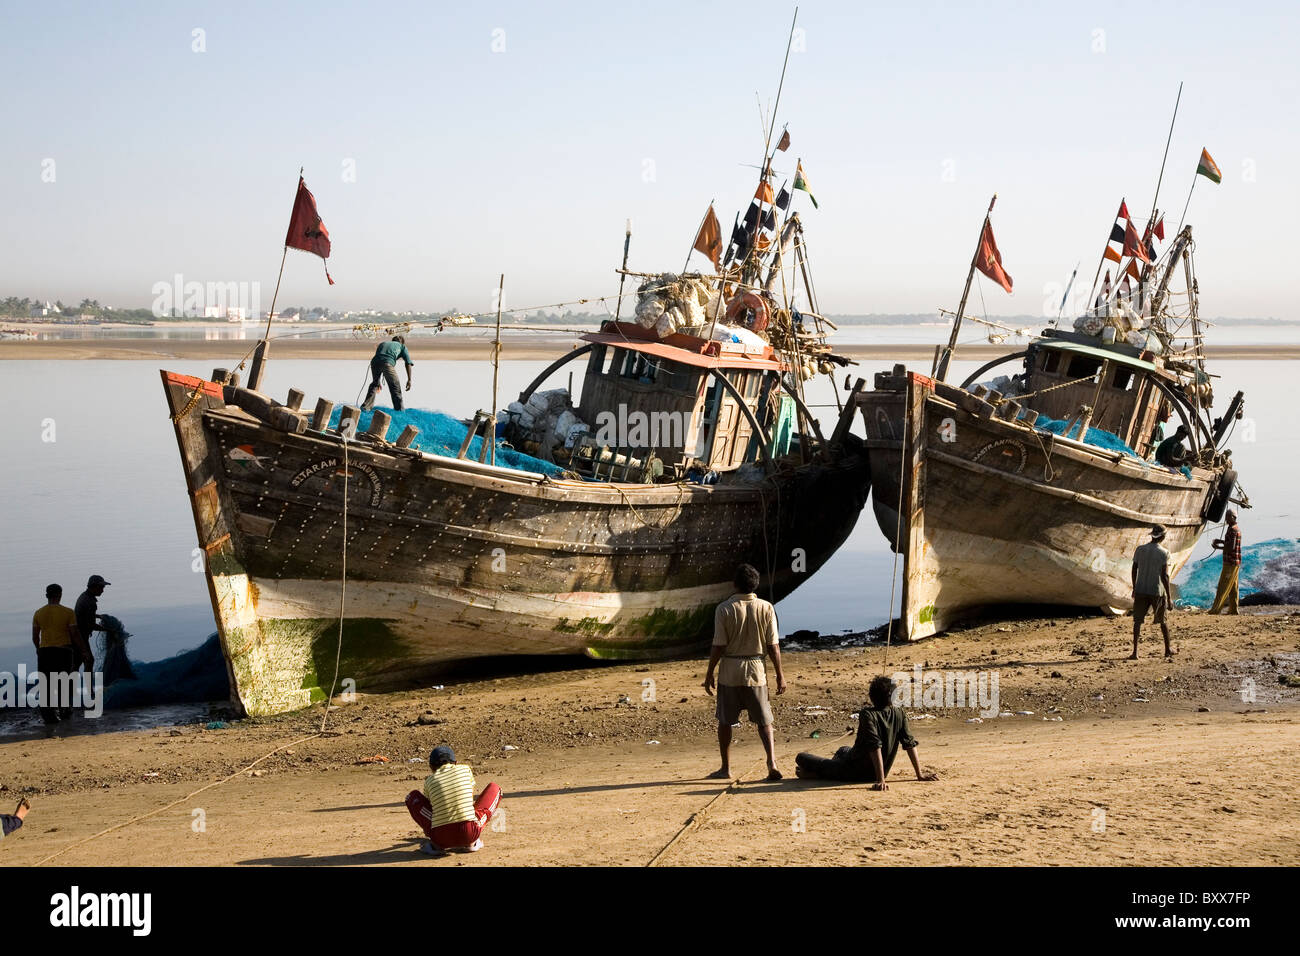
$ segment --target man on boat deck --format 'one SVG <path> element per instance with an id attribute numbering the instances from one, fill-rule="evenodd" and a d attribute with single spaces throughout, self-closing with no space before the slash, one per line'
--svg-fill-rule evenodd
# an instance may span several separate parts
<path id="1" fill-rule="evenodd" d="M 1132 559 L 1133 611 L 1133 652 L 1128 659 L 1137 661 L 1140 630 L 1148 609 L 1152 611 L 1153 622 L 1159 625 L 1163 635 L 1166 657 L 1173 657 L 1166 617 L 1166 612 L 1171 600 L 1168 566 L 1169 554 L 1160 544 L 1167 532 L 1161 525 L 1154 525 L 1151 532 L 1151 541 L 1137 548 Z"/>
<path id="2" fill-rule="evenodd" d="M 404 361 L 407 379 L 406 390 L 411 390 L 413 362 L 405 344 L 404 337 L 396 334 L 391 341 L 382 343 L 378 346 L 370 363 L 372 380 L 362 409 L 371 409 L 376 398 L 382 389 L 381 378 L 387 382 L 393 408 L 400 411 L 403 407 L 403 400 L 399 381 L 395 366 L 399 360 Z"/>
<path id="3" fill-rule="evenodd" d="M 1228 614 L 1238 615 L 1239 574 L 1241 563 L 1241 547 L 1242 541 L 1235 511 L 1227 510 L 1225 517 L 1228 526 L 1224 538 L 1213 540 L 1212 547 L 1216 550 L 1221 550 L 1223 554 L 1221 575 L 1214 600 L 1209 612 L 1216 615 L 1222 612 L 1226 602 Z"/>
<path id="4" fill-rule="evenodd" d="M 738 592 L 720 604 L 715 611 L 715 630 L 710 660 L 703 686 L 710 695 L 714 694 L 715 674 L 718 670 L 716 710 L 721 768 L 709 775 L 709 779 L 730 779 L 729 756 L 733 724 L 737 723 L 742 709 L 748 710 L 751 722 L 758 726 L 767 759 L 769 782 L 783 779 L 774 759 L 774 719 L 768 700 L 764 652 L 770 656 L 776 673 L 778 695 L 786 691 L 779 646 L 779 635 L 774 607 L 755 594 L 761 576 L 750 564 L 740 564 L 733 579 Z"/>
<path id="5" fill-rule="evenodd" d="M 893 703 L 895 683 L 889 676 L 879 675 L 872 680 L 868 689 L 869 702 L 860 710 L 857 739 L 853 745 L 839 748 L 832 758 L 823 758 L 804 751 L 796 756 L 796 775 L 802 779 L 821 779 L 851 782 L 872 782 L 874 790 L 888 790 L 885 782 L 900 746 L 908 753 L 918 781 L 932 781 L 938 778 L 932 773 L 922 773 L 916 752 L 917 741 L 911 736 L 904 710 Z"/>
<path id="6" fill-rule="evenodd" d="M 498 784 L 489 783 L 478 796 L 474 796 L 475 777 L 467 765 L 457 764 L 453 749 L 443 745 L 434 748 L 428 759 L 432 772 L 426 779 L 423 791 L 413 789 L 406 797 L 406 808 L 429 840 L 421 849 L 430 855 L 443 856 L 449 851 L 474 852 L 482 848 L 481 834 L 498 807 L 502 795 Z"/>
<path id="7" fill-rule="evenodd" d="M 1188 463 L 1190 456 L 1183 443 L 1188 436 L 1187 426 L 1180 424 L 1174 434 L 1160 443 L 1157 447 L 1155 458 L 1158 463 L 1172 469 L 1177 469 Z"/>

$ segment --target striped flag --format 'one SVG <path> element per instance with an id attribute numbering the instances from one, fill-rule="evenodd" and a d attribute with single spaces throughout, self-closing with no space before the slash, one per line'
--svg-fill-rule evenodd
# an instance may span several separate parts
<path id="1" fill-rule="evenodd" d="M 1222 176 L 1219 169 L 1210 155 L 1207 150 L 1203 148 L 1196 172 L 1197 175 L 1202 175 L 1218 185 L 1221 181 Z"/>

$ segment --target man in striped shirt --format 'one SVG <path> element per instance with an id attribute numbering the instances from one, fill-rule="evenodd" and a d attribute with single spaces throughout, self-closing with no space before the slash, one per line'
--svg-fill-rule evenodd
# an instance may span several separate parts
<path id="1" fill-rule="evenodd" d="M 433 749 L 428 759 L 432 772 L 426 779 L 423 791 L 413 789 L 406 798 L 406 807 L 430 841 L 421 848 L 433 856 L 442 856 L 448 851 L 473 852 L 482 848 L 481 834 L 498 807 L 502 795 L 498 784 L 489 783 L 478 796 L 474 796 L 475 781 L 471 769 L 466 765 L 458 764 L 453 749 L 444 745 Z"/>
<path id="2" fill-rule="evenodd" d="M 1241 534 L 1237 524 L 1237 516 L 1234 510 L 1227 510 L 1225 517 L 1227 528 L 1224 538 L 1212 541 L 1212 548 L 1223 551 L 1221 576 L 1219 581 L 1215 598 L 1209 613 L 1218 615 L 1226 604 L 1229 614 L 1238 615 L 1239 574 L 1241 563 Z"/>

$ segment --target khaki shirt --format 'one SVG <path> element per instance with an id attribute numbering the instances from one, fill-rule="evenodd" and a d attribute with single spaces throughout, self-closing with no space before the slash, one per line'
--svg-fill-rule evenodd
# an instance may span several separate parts
<path id="1" fill-rule="evenodd" d="M 713 646 L 725 648 L 718 672 L 718 684 L 728 686 L 766 686 L 766 677 L 763 656 L 767 647 L 780 644 L 776 615 L 772 604 L 752 594 L 735 595 L 718 605 L 715 614 L 715 626 Z"/>

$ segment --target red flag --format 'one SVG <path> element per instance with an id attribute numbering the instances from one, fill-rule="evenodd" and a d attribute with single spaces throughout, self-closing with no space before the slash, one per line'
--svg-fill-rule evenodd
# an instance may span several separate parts
<path id="1" fill-rule="evenodd" d="M 1126 206 L 1126 202 L 1123 198 L 1116 218 L 1130 219 L 1130 216 Z"/>
<path id="2" fill-rule="evenodd" d="M 1163 241 L 1165 237 L 1164 233 L 1163 216 L 1162 214 L 1154 229 L 1154 233 L 1157 238 Z"/>
<path id="3" fill-rule="evenodd" d="M 286 246 L 308 252 L 318 256 L 325 260 L 330 256 L 331 249 L 329 234 L 317 211 L 313 194 L 306 188 L 304 179 L 300 176 L 298 188 L 285 241 Z M 333 286 L 334 280 L 329 276 L 327 263 L 324 270 L 329 284 Z"/>
<path id="4" fill-rule="evenodd" d="M 788 130 L 784 130 L 781 138 L 775 149 L 781 151 L 786 151 L 791 143 L 790 136 Z"/>
<path id="5" fill-rule="evenodd" d="M 1012 293 L 1012 279 L 1005 271 L 1002 265 L 1002 260 L 993 235 L 990 222 L 986 219 L 976 256 L 976 267 L 981 272 L 1004 288 L 1008 293 Z"/>
<path id="6" fill-rule="evenodd" d="M 1125 270 L 1126 275 L 1126 279 L 1130 276 L 1135 280 L 1139 282 L 1141 281 L 1140 271 L 1137 268 L 1135 260 L 1130 260 Z"/>
<path id="7" fill-rule="evenodd" d="M 720 225 L 711 204 L 697 234 L 693 248 L 703 253 L 710 258 L 716 270 L 720 270 L 720 260 L 722 252 Z"/>
<path id="8" fill-rule="evenodd" d="M 1123 254 L 1150 264 L 1150 259 L 1131 222 L 1126 224 Z"/>

